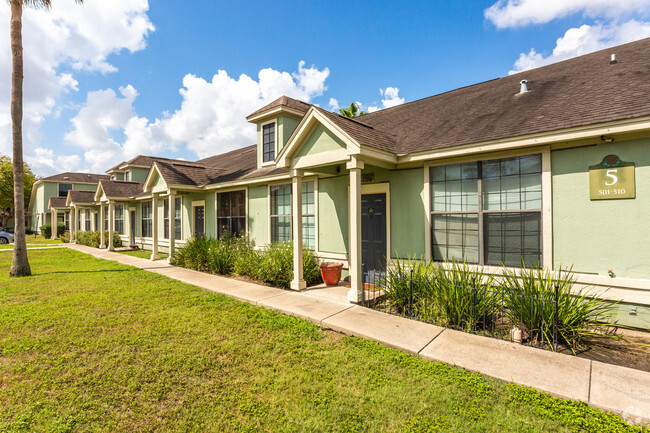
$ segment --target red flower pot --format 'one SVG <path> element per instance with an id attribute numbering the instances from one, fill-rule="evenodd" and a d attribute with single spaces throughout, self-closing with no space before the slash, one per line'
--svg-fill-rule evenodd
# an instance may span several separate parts
<path id="1" fill-rule="evenodd" d="M 320 265 L 321 275 L 323 280 L 327 286 L 337 286 L 341 277 L 342 263 L 322 263 Z"/>

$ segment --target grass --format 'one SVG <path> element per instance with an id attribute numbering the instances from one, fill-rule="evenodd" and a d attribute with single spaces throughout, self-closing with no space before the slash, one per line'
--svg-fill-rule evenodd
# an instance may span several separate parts
<path id="1" fill-rule="evenodd" d="M 151 258 L 152 251 L 140 250 L 129 250 L 127 251 L 119 251 L 120 254 L 123 254 L 135 257 L 147 259 Z M 159 255 L 161 259 L 166 259 L 168 256 L 168 254 L 160 253 Z"/>
<path id="2" fill-rule="evenodd" d="M 41 236 L 34 237 L 34 235 L 27 235 L 26 240 L 27 248 L 32 247 L 55 246 L 62 246 L 62 242 L 59 240 L 46 239 Z M 8 244 L 0 245 L 0 249 L 13 249 L 13 244 Z"/>
<path id="3" fill-rule="evenodd" d="M 0 431 L 73 432 L 189 431 L 356 432 L 396 431 L 401 432 L 472 432 L 495 431 L 531 432 L 608 431 L 649 431 L 627 425 L 621 418 L 592 409 L 582 403 L 557 399 L 536 391 L 510 385 L 439 363 L 432 363 L 376 343 L 323 330 L 310 323 L 241 302 L 160 276 L 65 249 L 28 252 L 34 276 L 27 278 L 8 278 L 10 255 L 0 256 Z"/>

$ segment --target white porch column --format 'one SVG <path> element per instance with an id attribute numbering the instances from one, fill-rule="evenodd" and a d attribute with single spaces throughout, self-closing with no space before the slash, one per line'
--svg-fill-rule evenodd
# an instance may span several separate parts
<path id="1" fill-rule="evenodd" d="M 306 288 L 306 283 L 303 276 L 303 248 L 302 225 L 302 184 L 303 174 L 302 170 L 293 170 L 291 174 L 292 180 L 292 220 L 293 242 L 293 278 L 290 287 L 294 290 L 302 290 Z"/>
<path id="2" fill-rule="evenodd" d="M 353 303 L 360 303 L 362 300 L 363 289 L 362 284 L 362 268 L 361 245 L 361 172 L 364 166 L 364 162 L 352 157 L 351 161 L 345 165 L 349 171 L 349 192 L 350 196 L 349 201 L 350 205 L 349 210 L 349 268 L 351 287 L 348 293 L 348 300 Z"/>
<path id="3" fill-rule="evenodd" d="M 169 214 L 167 215 L 169 223 L 169 236 L 168 263 L 171 263 L 172 257 L 175 251 L 175 196 L 174 191 L 170 191 L 169 198 L 169 203 L 168 210 Z"/>
<path id="4" fill-rule="evenodd" d="M 73 234 L 74 242 L 72 243 L 76 243 L 78 231 L 79 231 L 79 209 L 75 204 L 74 209 L 74 219 L 73 217 L 74 223 L 74 227 Z"/>
<path id="5" fill-rule="evenodd" d="M 158 248 L 158 195 L 154 194 L 152 198 L 152 235 L 153 241 L 152 248 L 151 261 L 157 260 L 160 258 Z"/>
<path id="6" fill-rule="evenodd" d="M 109 251 L 114 251 L 113 239 L 114 233 L 114 223 L 115 219 L 114 208 L 114 203 L 109 201 L 108 209 L 109 213 L 109 231 L 108 235 L 107 246 Z"/>
<path id="7" fill-rule="evenodd" d="M 100 229 L 99 227 L 100 233 L 100 244 L 99 248 L 106 248 L 105 232 L 104 227 L 105 212 L 105 208 L 104 204 L 100 203 Z"/>
<path id="8" fill-rule="evenodd" d="M 54 240 L 57 238 L 57 230 L 58 210 L 54 208 L 51 211 L 51 239 Z"/>

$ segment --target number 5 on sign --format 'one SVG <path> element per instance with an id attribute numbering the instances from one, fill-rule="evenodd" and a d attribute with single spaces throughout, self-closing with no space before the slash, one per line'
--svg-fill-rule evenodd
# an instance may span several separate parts
<path id="1" fill-rule="evenodd" d="M 605 176 L 611 180 L 611 182 L 606 182 L 605 185 L 608 186 L 612 186 L 616 184 L 618 180 L 617 175 L 616 177 L 617 169 L 616 169 L 607 170 L 606 175 Z"/>
<path id="2" fill-rule="evenodd" d="M 634 163 L 621 161 L 619 157 L 615 155 L 609 155 L 604 158 L 600 164 L 589 167 L 590 197 L 591 200 L 600 200 L 623 199 L 635 198 L 635 168 Z"/>

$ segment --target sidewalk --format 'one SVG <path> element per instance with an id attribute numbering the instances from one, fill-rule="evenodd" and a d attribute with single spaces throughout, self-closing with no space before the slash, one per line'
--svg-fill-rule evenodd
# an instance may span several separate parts
<path id="1" fill-rule="evenodd" d="M 348 303 L 336 296 L 329 297 L 315 290 L 294 292 L 172 266 L 161 260 L 153 262 L 131 256 L 69 243 L 68 247 L 95 257 L 115 261 L 155 273 L 289 315 L 296 316 L 319 325 L 345 334 L 373 340 L 390 347 L 415 354 L 427 360 L 443 362 L 481 373 L 494 378 L 538 389 L 560 397 L 584 401 L 595 407 L 620 414 L 627 420 L 634 423 L 647 423 L 650 419 L 650 373 L 533 348 L 495 339 L 469 334 L 390 315 Z"/>

